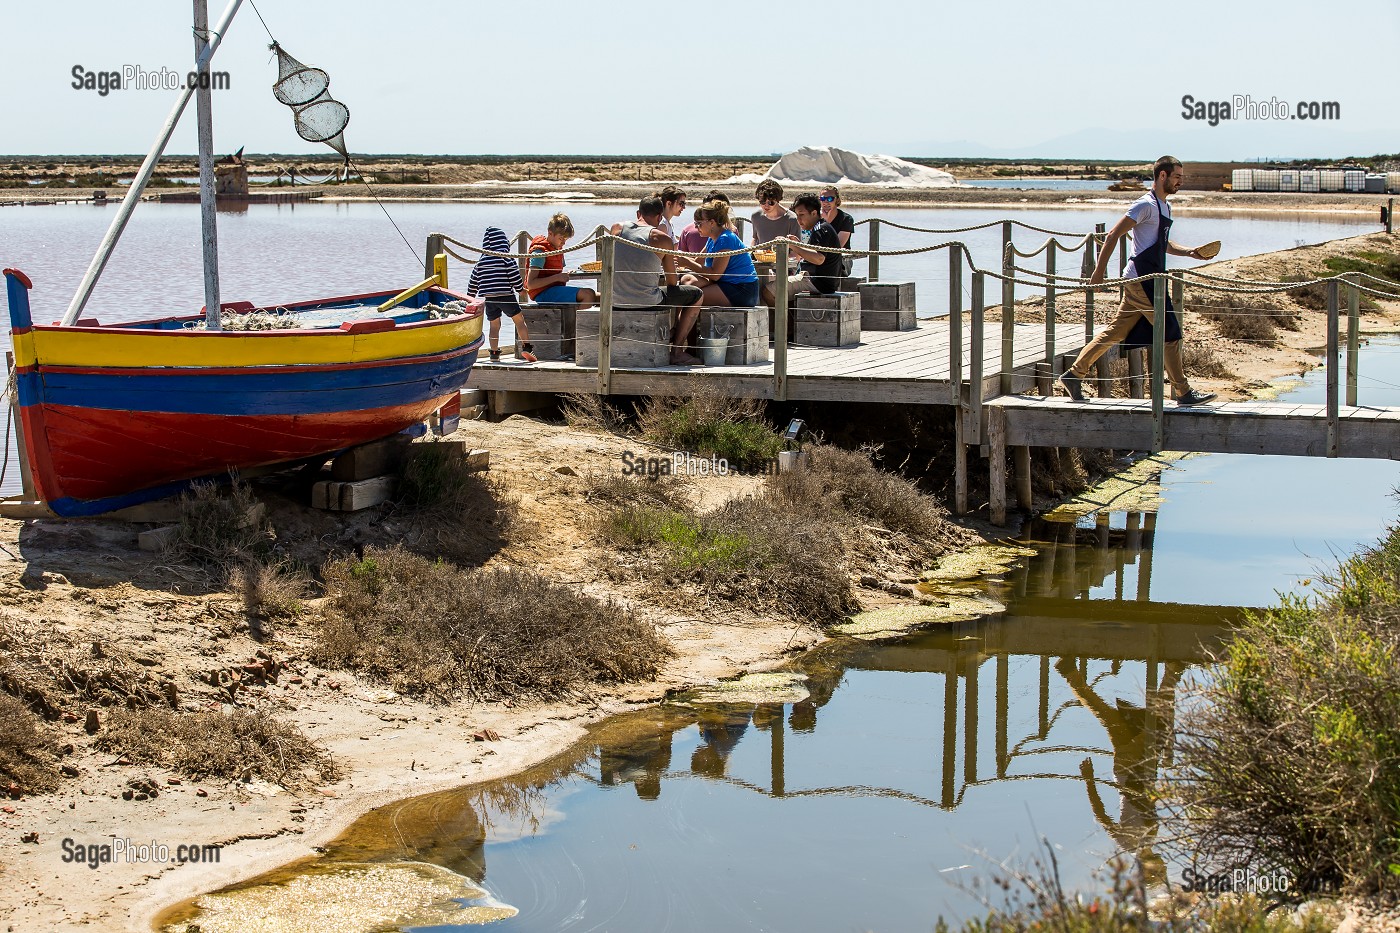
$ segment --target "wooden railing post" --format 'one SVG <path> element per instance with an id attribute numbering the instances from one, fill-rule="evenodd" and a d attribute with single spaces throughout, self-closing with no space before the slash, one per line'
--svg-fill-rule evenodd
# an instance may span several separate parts
<path id="1" fill-rule="evenodd" d="M 1118 248 L 1119 256 L 1119 268 L 1118 277 L 1122 277 L 1128 263 L 1127 250 L 1127 238 L 1124 237 L 1119 240 Z"/>
<path id="2" fill-rule="evenodd" d="M 1339 375 L 1338 371 L 1339 353 L 1339 283 L 1335 277 L 1327 281 L 1327 317 L 1326 408 L 1328 457 L 1338 456 L 1339 402 Z"/>
<path id="3" fill-rule="evenodd" d="M 982 417 L 985 347 L 984 333 L 985 295 L 985 272 L 975 271 L 972 278 L 969 377 L 968 443 L 980 445 L 982 442 Z"/>
<path id="4" fill-rule="evenodd" d="M 522 278 L 528 278 L 528 259 L 522 257 L 527 253 L 531 237 L 528 231 L 522 230 L 517 232 L 514 241 L 516 254 L 521 254 L 522 258 L 517 260 L 520 270 Z"/>
<path id="5" fill-rule="evenodd" d="M 1056 294 L 1053 276 L 1056 274 L 1056 242 L 1053 238 L 1047 243 L 1045 266 L 1046 277 L 1045 298 L 1045 362 L 1049 368 L 1052 382 L 1059 374 L 1055 371 L 1056 343 Z"/>
<path id="6" fill-rule="evenodd" d="M 1356 407 L 1358 403 L 1359 347 L 1359 327 L 1360 291 L 1353 282 L 1348 290 L 1347 374 L 1346 391 L 1346 404 L 1351 407 Z"/>
<path id="7" fill-rule="evenodd" d="M 442 233 L 431 233 L 427 236 L 426 243 L 424 265 L 424 278 L 430 277 L 435 274 L 434 258 L 443 252 L 444 241 Z"/>
<path id="8" fill-rule="evenodd" d="M 598 371 L 597 382 L 599 395 L 610 395 L 611 372 L 610 367 L 611 343 L 611 323 L 613 307 L 613 287 L 615 240 L 609 237 L 600 242 L 602 259 L 599 280 L 599 334 Z"/>
<path id="9" fill-rule="evenodd" d="M 1387 234 L 1393 234 L 1394 230 L 1395 204 L 1395 198 L 1388 198 L 1388 205 L 1386 215 L 1386 221 L 1385 228 Z"/>
<path id="10" fill-rule="evenodd" d="M 1090 260 L 1088 274 L 1092 275 L 1093 270 L 1096 266 L 1102 244 L 1097 237 L 1106 231 L 1106 224 L 1098 222 L 1095 226 L 1095 237 L 1091 241 L 1091 245 L 1085 249 Z M 1095 323 L 1094 316 L 1094 294 L 1092 290 L 1086 292 L 1085 309 L 1085 329 L 1086 343 L 1093 340 Z"/>
<path id="11" fill-rule="evenodd" d="M 774 324 L 774 399 L 780 401 L 787 400 L 787 370 L 789 303 L 789 286 L 787 273 L 789 250 L 788 241 L 784 239 L 775 243 L 775 274 L 773 286 L 775 301 Z"/>
<path id="12" fill-rule="evenodd" d="M 1003 394 L 1011 394 L 1014 357 L 1014 287 L 1012 280 L 1012 259 L 1009 248 L 1012 242 L 1012 221 L 1002 221 L 1002 251 L 1001 255 L 1002 281 L 1001 335 L 1002 339 L 999 379 L 999 391 Z"/>
<path id="13" fill-rule="evenodd" d="M 879 258 L 878 251 L 880 247 L 880 218 L 871 218 L 868 223 L 869 231 L 868 247 L 871 252 L 868 263 L 867 281 L 872 282 L 879 281 Z"/>
<path id="14" fill-rule="evenodd" d="M 737 235 L 742 242 L 745 238 L 745 228 L 746 220 L 741 217 L 736 217 L 732 219 L 736 229 Z"/>
<path id="15" fill-rule="evenodd" d="M 962 258 L 961 248 L 956 244 L 949 247 L 949 333 L 950 379 L 951 398 L 954 405 L 959 404 L 963 374 L 962 345 Z"/>
<path id="16" fill-rule="evenodd" d="M 1159 276 L 1153 280 L 1154 309 L 1151 366 L 1151 405 L 1153 434 L 1152 453 L 1159 453 L 1163 448 L 1164 372 L 1165 326 L 1168 288 L 1171 284 L 1166 278 Z"/>

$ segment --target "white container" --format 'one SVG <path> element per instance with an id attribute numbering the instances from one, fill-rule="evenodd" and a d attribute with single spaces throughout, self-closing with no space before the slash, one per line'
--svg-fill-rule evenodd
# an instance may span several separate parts
<path id="1" fill-rule="evenodd" d="M 1390 193 L 1400 193 L 1400 172 L 1391 172 L 1386 174 L 1386 190 Z"/>
<path id="2" fill-rule="evenodd" d="M 1365 189 L 1365 172 L 1360 170 L 1346 170 L 1344 173 L 1344 190 L 1348 192 L 1363 192 Z"/>
<path id="3" fill-rule="evenodd" d="M 1345 180 L 1345 171 L 1334 169 L 1327 169 L 1325 170 L 1320 170 L 1320 184 L 1322 192 L 1340 192 L 1344 190 Z"/>
<path id="4" fill-rule="evenodd" d="M 1299 172 L 1299 191 L 1315 193 L 1321 191 L 1321 185 L 1320 172 L 1317 170 L 1304 170 Z"/>
<path id="5" fill-rule="evenodd" d="M 1274 192 L 1279 191 L 1279 172 L 1275 170 L 1261 170 L 1255 169 L 1253 173 L 1253 190 L 1264 192 Z"/>
<path id="6" fill-rule="evenodd" d="M 1278 174 L 1279 182 L 1279 190 L 1285 192 L 1298 192 L 1300 189 L 1300 173 L 1295 170 L 1280 170 Z"/>
<path id="7" fill-rule="evenodd" d="M 1252 182 L 1253 174 L 1253 170 L 1249 169 L 1234 169 L 1232 172 L 1231 191 L 1253 191 L 1253 186 Z"/>

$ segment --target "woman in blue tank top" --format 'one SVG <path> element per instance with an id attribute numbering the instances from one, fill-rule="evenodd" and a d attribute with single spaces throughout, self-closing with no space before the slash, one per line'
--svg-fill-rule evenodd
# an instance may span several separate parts
<path id="1" fill-rule="evenodd" d="M 683 278 L 683 283 L 702 287 L 704 304 L 710 306 L 755 307 L 760 301 L 758 277 L 750 254 L 743 251 L 730 256 L 712 254 L 746 249 L 735 232 L 728 229 L 729 206 L 721 201 L 708 201 L 694 212 L 697 231 L 707 237 L 704 263 L 683 256 L 677 261 L 692 271 Z"/>

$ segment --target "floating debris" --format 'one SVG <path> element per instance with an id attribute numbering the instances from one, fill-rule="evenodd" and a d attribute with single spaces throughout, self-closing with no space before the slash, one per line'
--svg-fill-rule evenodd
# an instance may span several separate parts
<path id="1" fill-rule="evenodd" d="M 1034 549 L 1022 546 L 1003 544 L 989 544 L 976 547 L 963 552 L 951 553 L 940 559 L 935 567 L 921 574 L 920 580 L 925 583 L 967 581 L 1002 573 L 1023 560 L 1033 556 L 1037 553 Z"/>
<path id="2" fill-rule="evenodd" d="M 487 923 L 516 916 L 516 908 L 499 903 L 467 879 L 443 868 L 423 863 L 375 865 L 361 863 L 340 866 L 336 869 L 204 896 L 196 900 L 197 915 L 165 926 L 166 933 L 182 933 L 195 926 L 203 933 L 361 933 L 368 930 L 393 930 L 409 927 Z M 461 900 L 482 902 L 462 905 Z"/>
<path id="3" fill-rule="evenodd" d="M 1098 512 L 1121 511 L 1156 512 L 1163 500 L 1163 489 L 1160 482 L 1161 472 L 1171 468 L 1173 464 L 1194 455 L 1189 453 L 1162 452 L 1141 459 L 1061 504 L 1043 516 L 1048 521 L 1069 521 Z"/>
<path id="4" fill-rule="evenodd" d="M 746 674 L 738 678 L 688 692 L 676 701 L 684 703 L 722 704 L 798 703 L 810 698 L 805 675 L 789 672 L 759 672 Z"/>
<path id="5" fill-rule="evenodd" d="M 983 597 L 943 593 L 933 604 L 917 606 L 902 606 L 870 611 L 853 616 L 849 621 L 832 629 L 834 633 L 865 639 L 881 639 L 902 635 L 921 628 L 974 620 L 1006 612 L 1005 605 Z"/>

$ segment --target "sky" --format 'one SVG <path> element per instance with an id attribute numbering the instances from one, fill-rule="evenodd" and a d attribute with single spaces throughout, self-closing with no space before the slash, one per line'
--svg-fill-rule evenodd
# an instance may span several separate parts
<path id="1" fill-rule="evenodd" d="M 1400 2 L 1331 7 L 1309 0 L 1113 5 L 1072 0 L 975 4 L 881 0 L 674 3 L 445 0 L 257 0 L 271 33 L 297 58 L 330 73 L 332 95 L 351 109 L 347 139 L 353 153 L 496 154 L 777 154 L 810 144 L 906 156 L 1150 159 L 1168 151 L 1189 161 L 1338 157 L 1400 151 L 1393 67 L 1400 44 Z M 178 92 L 129 89 L 102 94 L 73 87 L 75 65 L 84 72 L 188 70 L 193 54 L 188 0 L 1 0 L 0 154 L 144 153 Z M 276 72 L 262 24 L 245 1 L 215 61 L 231 86 L 214 93 L 216 150 L 293 153 L 328 151 L 296 137 L 290 112 L 270 95 Z M 1225 101 L 1337 102 L 1339 120 L 1205 121 L 1183 117 L 1183 96 L 1204 102 Z M 168 152 L 195 151 L 192 106 Z M 210 19 L 217 22 L 226 0 L 211 0 Z"/>

